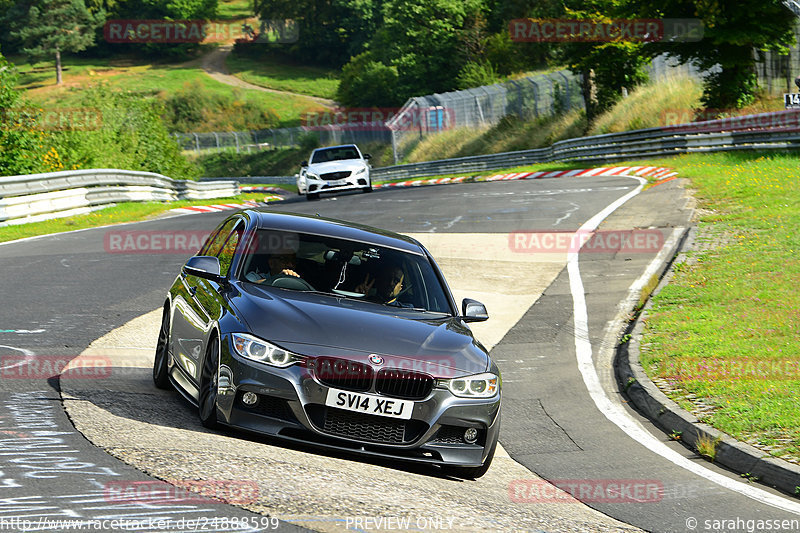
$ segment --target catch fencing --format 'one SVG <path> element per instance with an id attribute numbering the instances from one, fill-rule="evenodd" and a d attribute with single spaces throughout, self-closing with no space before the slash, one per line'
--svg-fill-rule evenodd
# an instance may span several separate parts
<path id="1" fill-rule="evenodd" d="M 316 140 L 309 144 L 325 146 L 343 144 L 356 144 L 376 141 L 388 144 L 391 140 L 391 131 L 382 123 L 371 123 L 366 126 L 358 129 L 338 127 L 334 125 L 311 127 L 298 127 L 237 132 L 179 133 L 173 134 L 182 150 L 200 152 L 211 150 L 227 150 L 239 153 L 251 153 L 269 149 L 302 146 L 305 137 L 313 136 Z"/>
<path id="2" fill-rule="evenodd" d="M 494 126 L 505 116 L 513 115 L 523 120 L 528 120 L 555 114 L 575 108 L 584 109 L 584 103 L 580 76 L 566 70 L 526 77 L 502 83 L 463 90 L 410 98 L 396 115 L 386 122 L 390 130 L 394 160 L 396 164 L 425 136 L 453 129 L 466 128 L 484 128 Z M 407 124 L 415 124 L 411 129 Z"/>
<path id="3" fill-rule="evenodd" d="M 239 183 L 234 180 L 203 182 L 176 180 L 155 173 L 108 169 L 91 169 L 16 176 L 0 177 L 0 226 L 25 223 L 86 213 L 115 203 L 126 202 L 192 200 L 231 197 L 239 194 Z"/>

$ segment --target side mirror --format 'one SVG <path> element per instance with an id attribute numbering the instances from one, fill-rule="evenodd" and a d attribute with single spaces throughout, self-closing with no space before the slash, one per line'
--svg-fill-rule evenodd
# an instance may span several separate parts
<path id="1" fill-rule="evenodd" d="M 300 163 L 301 168 L 307 167 L 308 165 L 308 161 L 305 160 Z"/>
<path id="2" fill-rule="evenodd" d="M 221 282 L 222 278 L 220 274 L 220 264 L 217 257 L 209 256 L 192 256 L 186 263 L 183 268 L 184 274 L 196 276 L 217 282 Z"/>
<path id="3" fill-rule="evenodd" d="M 371 159 L 372 156 L 369 154 L 363 154 L 363 158 L 364 160 L 368 160 Z"/>
<path id="4" fill-rule="evenodd" d="M 487 320 L 489 316 L 485 306 L 482 303 L 472 299 L 466 298 L 462 302 L 462 319 L 466 322 L 478 322 Z"/>

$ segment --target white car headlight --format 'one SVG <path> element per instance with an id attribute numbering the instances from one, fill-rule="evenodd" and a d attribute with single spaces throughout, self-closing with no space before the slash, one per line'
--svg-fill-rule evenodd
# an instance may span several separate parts
<path id="1" fill-rule="evenodd" d="M 307 172 L 306 175 L 306 177 L 307 179 L 320 180 L 320 179 L 318 175 L 311 172 Z"/>
<path id="2" fill-rule="evenodd" d="M 232 333 L 233 346 L 237 354 L 245 358 L 264 363 L 281 368 L 290 366 L 302 360 L 301 356 L 285 350 L 258 338 L 247 334 L 239 333 Z"/>
<path id="3" fill-rule="evenodd" d="M 469 398 L 490 398 L 494 396 L 498 393 L 500 385 L 500 377 L 492 373 L 484 373 L 482 374 L 450 379 L 442 379 L 438 380 L 439 386 L 446 388 L 455 396 Z"/>
<path id="4" fill-rule="evenodd" d="M 366 171 L 366 167 L 365 167 L 363 168 L 362 168 L 356 172 L 356 175 L 365 173 Z"/>

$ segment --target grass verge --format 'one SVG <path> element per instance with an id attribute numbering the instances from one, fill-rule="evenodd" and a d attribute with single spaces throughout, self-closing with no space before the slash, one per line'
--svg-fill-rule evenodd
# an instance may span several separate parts
<path id="1" fill-rule="evenodd" d="M 800 221 L 800 158 L 795 155 L 730 154 L 687 155 L 666 162 L 689 180 L 701 207 L 699 250 L 688 255 L 688 260 L 675 264 L 673 279 L 653 299 L 644 330 L 642 364 L 650 376 L 657 379 L 670 397 L 697 413 L 703 422 L 777 456 L 800 463 L 800 345 L 797 341 L 800 324 L 795 285 L 800 277 L 800 237 L 796 230 Z"/>
<path id="2" fill-rule="evenodd" d="M 335 98 L 339 82 L 334 70 L 311 66 L 297 65 L 275 56 L 263 59 L 258 59 L 232 54 L 226 59 L 226 65 L 231 73 L 246 82 L 266 88 L 331 99 Z"/>

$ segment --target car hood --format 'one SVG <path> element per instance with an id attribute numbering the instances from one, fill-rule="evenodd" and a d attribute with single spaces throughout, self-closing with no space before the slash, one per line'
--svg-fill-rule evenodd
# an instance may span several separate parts
<path id="1" fill-rule="evenodd" d="M 368 363 L 372 354 L 383 356 L 382 365 L 387 368 L 399 368 L 424 371 L 438 377 L 446 377 L 485 372 L 489 366 L 489 358 L 486 350 L 472 335 L 471 331 L 457 318 L 390 307 L 355 300 L 312 293 L 260 287 L 254 284 L 242 283 L 240 292 L 232 301 L 250 329 L 250 333 L 301 355 L 342 357 Z"/>
<path id="2" fill-rule="evenodd" d="M 348 171 L 355 172 L 367 166 L 365 162 L 361 160 L 356 159 L 354 160 L 348 160 L 332 161 L 321 163 L 310 164 L 307 171 L 316 174 L 320 174 L 332 172 Z"/>

